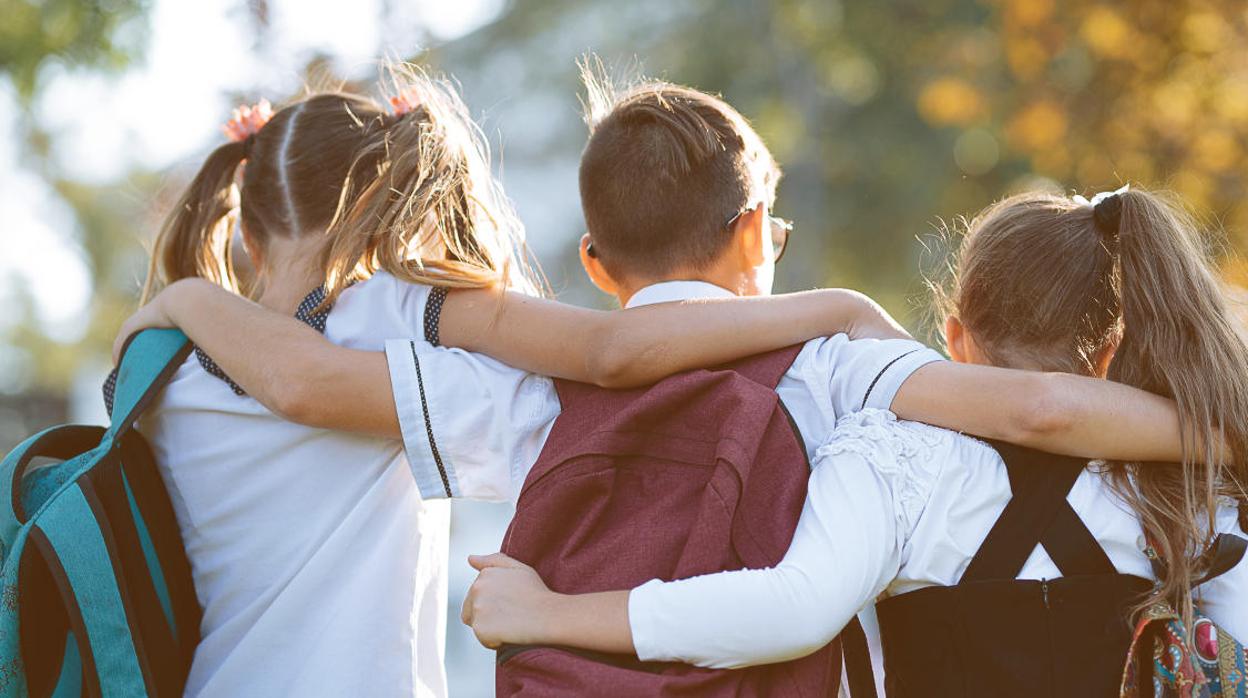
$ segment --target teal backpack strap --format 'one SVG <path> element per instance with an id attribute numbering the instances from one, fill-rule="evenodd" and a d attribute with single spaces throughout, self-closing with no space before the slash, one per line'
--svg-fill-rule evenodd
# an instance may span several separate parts
<path id="1" fill-rule="evenodd" d="M 102 426 L 62 425 L 49 428 L 29 438 L 8 454 L 0 464 L 0 560 L 5 559 L 20 528 L 64 482 L 60 479 L 75 470 L 72 465 L 64 468 L 45 469 L 38 480 L 24 479 L 34 458 L 44 457 L 64 461 L 90 458 L 101 445 L 105 430 Z"/>
<path id="2" fill-rule="evenodd" d="M 31 530 L 29 541 L 42 556 L 69 616 L 69 627 L 77 644 L 88 694 L 104 696 L 137 696 L 149 693 L 132 636 L 132 629 L 115 575 L 107 541 L 108 531 L 102 528 L 83 488 L 76 483 L 51 501 Z"/>
<path id="3" fill-rule="evenodd" d="M 119 367 L 111 425 L 106 435 L 106 440 L 113 440 L 129 429 L 177 370 L 194 347 L 179 329 L 148 329 L 132 335 L 126 342 Z"/>

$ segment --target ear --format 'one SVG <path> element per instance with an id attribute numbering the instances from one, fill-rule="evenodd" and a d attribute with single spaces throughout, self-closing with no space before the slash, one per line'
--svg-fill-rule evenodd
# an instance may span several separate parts
<path id="1" fill-rule="evenodd" d="M 610 296 L 618 296 L 619 286 L 603 266 L 600 256 L 589 254 L 589 248 L 593 241 L 591 235 L 587 233 L 581 237 L 579 248 L 579 257 L 583 268 L 593 284 L 600 290 Z"/>
<path id="2" fill-rule="evenodd" d="M 970 357 L 969 336 L 960 320 L 956 316 L 950 315 L 946 318 L 944 331 L 947 352 L 952 360 L 957 363 L 970 363 Z"/>
<path id="3" fill-rule="evenodd" d="M 766 260 L 771 243 L 770 226 L 766 206 L 759 202 L 755 207 L 740 214 L 734 224 L 733 237 L 736 249 L 744 268 L 753 268 L 761 266 Z"/>

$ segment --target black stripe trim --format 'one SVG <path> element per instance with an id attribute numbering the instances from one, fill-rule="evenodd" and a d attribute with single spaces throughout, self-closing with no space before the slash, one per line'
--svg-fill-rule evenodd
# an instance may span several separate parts
<path id="1" fill-rule="evenodd" d="M 866 403 L 879 381 L 888 370 L 895 364 L 902 359 L 922 349 L 915 349 L 896 357 L 885 365 L 875 377 L 869 386 L 860 405 L 860 409 L 865 409 Z"/>
<path id="2" fill-rule="evenodd" d="M 446 495 L 449 498 L 453 496 L 447 472 L 435 440 L 430 420 L 430 415 L 421 368 L 414 342 L 409 342 L 418 382 L 418 387 L 424 420 L 427 432 L 427 437 L 434 460 L 439 472 Z"/>

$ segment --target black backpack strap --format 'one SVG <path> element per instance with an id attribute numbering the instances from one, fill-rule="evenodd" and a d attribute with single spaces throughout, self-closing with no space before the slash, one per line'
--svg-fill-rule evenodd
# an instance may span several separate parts
<path id="1" fill-rule="evenodd" d="M 1067 496 L 1087 464 L 1083 461 L 1044 453 L 1009 444 L 993 443 L 1004 461 L 1011 483 L 1012 497 L 963 575 L 962 582 L 1016 578 L 1037 544 L 1041 543 L 1064 575 L 1111 573 L 1115 570 L 1107 555 L 1067 501 Z"/>
<path id="2" fill-rule="evenodd" d="M 1248 552 L 1248 541 L 1238 536 L 1224 533 L 1219 535 L 1208 553 L 1209 564 L 1206 574 L 1196 581 L 1194 586 L 1202 585 L 1234 569 L 1243 559 Z"/>
<path id="3" fill-rule="evenodd" d="M 865 632 L 858 617 L 856 615 L 842 632 L 840 636 L 845 668 L 845 682 L 852 698 L 877 698 L 876 687 L 870 651 Z"/>

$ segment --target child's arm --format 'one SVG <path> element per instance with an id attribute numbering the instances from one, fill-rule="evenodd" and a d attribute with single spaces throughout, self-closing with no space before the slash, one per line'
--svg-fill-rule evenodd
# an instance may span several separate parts
<path id="1" fill-rule="evenodd" d="M 891 475 L 904 470 L 895 441 L 886 435 L 877 439 L 855 439 L 859 446 L 822 457 L 812 473 L 808 498 L 785 558 L 773 568 L 718 573 L 672 582 L 651 581 L 633 590 L 574 595 L 552 593 L 533 569 L 502 554 L 470 558 L 470 564 L 481 572 L 465 599 L 461 618 L 488 648 L 504 644 L 545 644 L 578 647 L 605 652 L 634 654 L 647 661 L 681 661 L 716 669 L 784 661 L 809 654 L 830 642 L 864 605 L 877 596 L 897 574 L 903 545 L 915 523 L 895 503 L 895 493 L 908 475 Z M 928 484 L 921 497 L 930 496 L 933 479 L 917 479 Z M 876 467 L 882 458 L 896 462 L 888 467 Z"/>
<path id="2" fill-rule="evenodd" d="M 861 336 L 907 337 L 879 306 L 860 294 L 839 290 L 825 290 L 765 298 L 689 301 L 611 312 L 590 310 L 516 294 L 483 290 L 451 292 L 442 311 L 441 342 L 485 353 L 535 373 L 615 387 L 644 384 L 680 371 L 719 363 L 801 342 L 823 334 L 850 330 Z M 308 425 L 396 437 L 400 434 L 385 355 L 336 346 L 299 321 L 274 313 L 204 280 L 188 279 L 173 283 L 125 323 L 115 346 L 115 352 L 130 334 L 143 328 L 178 326 L 252 397 L 285 418 Z"/>
<path id="3" fill-rule="evenodd" d="M 901 386 L 889 407 L 898 417 L 1056 453 L 1080 457 L 1142 461 L 1177 462 L 1183 459 L 1177 409 L 1173 401 L 1154 394 L 1110 381 L 1064 373 L 1042 373 L 939 361 L 920 367 Z"/>

